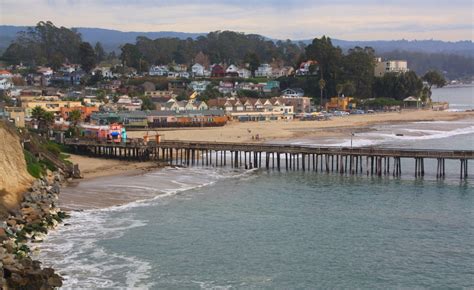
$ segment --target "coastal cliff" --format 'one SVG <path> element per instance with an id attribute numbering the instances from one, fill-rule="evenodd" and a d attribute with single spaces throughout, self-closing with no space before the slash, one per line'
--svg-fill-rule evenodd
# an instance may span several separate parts
<path id="1" fill-rule="evenodd" d="M 32 183 L 34 179 L 28 172 L 22 147 L 20 143 L 20 138 L 16 131 L 7 124 L 3 122 L 0 122 L 0 217 L 5 219 L 7 212 L 17 209 L 23 197 L 23 194 Z"/>
<path id="2" fill-rule="evenodd" d="M 38 163 L 32 163 L 39 171 L 39 178 L 33 177 L 29 166 L 25 160 L 25 155 L 37 161 L 41 159 L 24 150 L 20 142 L 20 137 L 14 128 L 0 120 L 0 259 L 0 289 L 53 289 L 62 285 L 62 279 L 52 268 L 43 268 L 40 261 L 33 260 L 30 256 L 31 252 L 30 248 L 33 243 L 42 242 L 46 234 L 60 223 L 67 215 L 56 206 L 61 185 L 67 177 L 59 167 L 54 171 L 47 169 L 45 165 Z M 37 142 L 42 142 L 38 138 Z"/>

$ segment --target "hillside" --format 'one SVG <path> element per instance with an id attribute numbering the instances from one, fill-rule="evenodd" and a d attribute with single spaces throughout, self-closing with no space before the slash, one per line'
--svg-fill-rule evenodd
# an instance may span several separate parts
<path id="1" fill-rule="evenodd" d="M 29 186 L 32 183 L 33 179 L 29 173 L 28 173 L 22 146 L 21 146 L 19 137 L 15 130 L 0 120 L 0 212 L 2 212 L 6 209 L 9 210 L 15 208 L 22 199 L 22 194 Z"/>

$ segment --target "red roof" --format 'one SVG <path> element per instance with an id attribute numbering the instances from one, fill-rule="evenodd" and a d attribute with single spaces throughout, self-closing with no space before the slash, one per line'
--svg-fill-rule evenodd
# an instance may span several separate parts
<path id="1" fill-rule="evenodd" d="M 12 73 L 6 70 L 0 70 L 0 74 L 4 75 L 5 74 L 10 74 Z"/>

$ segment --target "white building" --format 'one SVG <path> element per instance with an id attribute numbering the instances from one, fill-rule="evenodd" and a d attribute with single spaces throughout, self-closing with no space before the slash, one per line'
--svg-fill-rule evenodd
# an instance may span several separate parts
<path id="1" fill-rule="evenodd" d="M 255 72 L 255 76 L 258 77 L 271 77 L 273 73 L 272 67 L 268 64 L 262 64 L 262 65 L 258 67 L 258 68 Z"/>
<path id="2" fill-rule="evenodd" d="M 304 95 L 304 90 L 303 90 L 300 88 L 287 88 L 281 92 L 281 96 L 287 98 L 294 98 L 303 97 Z"/>
<path id="3" fill-rule="evenodd" d="M 205 67 L 202 65 L 198 63 L 197 63 L 193 65 L 191 69 L 193 78 L 194 77 L 201 77 L 205 76 Z"/>
<path id="4" fill-rule="evenodd" d="M 227 66 L 226 73 L 226 74 L 230 74 L 237 75 L 239 70 L 239 68 L 237 66 L 232 64 L 232 66 L 231 64 L 228 68 Z"/>
<path id="5" fill-rule="evenodd" d="M 385 73 L 404 73 L 408 71 L 408 67 L 407 62 L 406 60 L 390 60 L 384 61 L 383 62 L 381 58 L 376 58 L 376 63 L 374 71 L 374 75 L 377 77 L 381 77 L 385 75 Z"/>
<path id="6" fill-rule="evenodd" d="M 211 82 L 209 81 L 192 81 L 189 85 L 189 86 L 193 91 L 198 92 L 202 92 L 206 90 L 207 86 L 211 84 Z"/>
<path id="7" fill-rule="evenodd" d="M 149 70 L 149 75 L 152 76 L 168 76 L 169 70 L 170 69 L 166 66 L 162 65 L 158 66 L 151 66 Z"/>
<path id="8" fill-rule="evenodd" d="M 251 71 L 247 69 L 243 68 L 238 70 L 239 77 L 242 78 L 246 79 L 251 77 Z"/>
<path id="9" fill-rule="evenodd" d="M 13 88 L 13 85 L 14 87 L 12 80 L 11 82 L 11 78 L 0 78 L 0 90 L 7 90 Z"/>

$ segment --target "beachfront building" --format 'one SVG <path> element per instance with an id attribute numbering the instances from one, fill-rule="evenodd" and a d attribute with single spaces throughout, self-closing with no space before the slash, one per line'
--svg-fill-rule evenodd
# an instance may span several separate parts
<path id="1" fill-rule="evenodd" d="M 408 67 L 407 62 L 406 60 L 392 60 L 382 61 L 382 58 L 376 58 L 376 63 L 374 71 L 374 75 L 377 77 L 381 77 L 385 75 L 385 73 L 404 73 L 408 71 Z"/>
<path id="2" fill-rule="evenodd" d="M 343 111 L 352 110 L 356 108 L 356 104 L 354 99 L 351 97 L 341 97 L 335 96 L 337 97 L 332 97 L 329 102 L 326 103 L 326 110 L 329 111 L 334 110 Z"/>
<path id="3" fill-rule="evenodd" d="M 285 96 L 281 97 L 272 98 L 272 100 L 277 100 L 282 104 L 284 104 L 288 106 L 293 106 L 294 108 L 294 113 L 298 114 L 311 112 L 311 99 L 308 97 L 283 97 Z"/>

